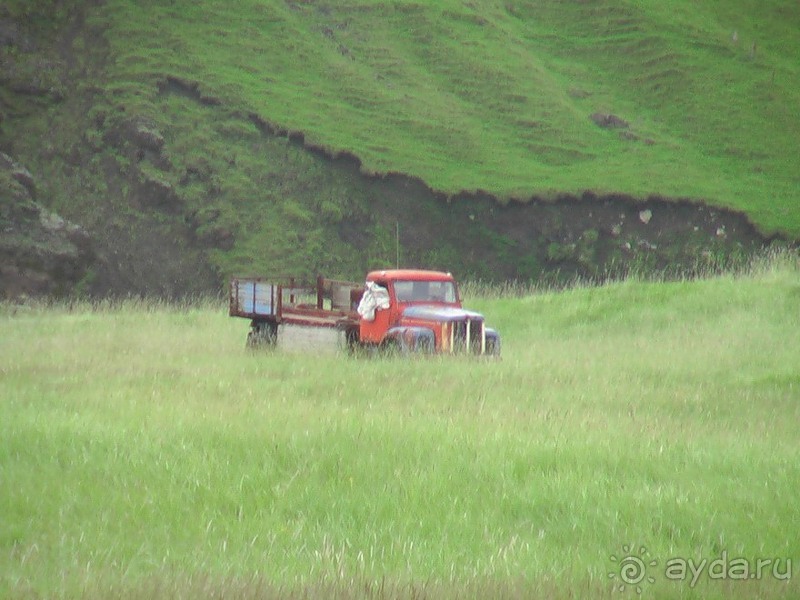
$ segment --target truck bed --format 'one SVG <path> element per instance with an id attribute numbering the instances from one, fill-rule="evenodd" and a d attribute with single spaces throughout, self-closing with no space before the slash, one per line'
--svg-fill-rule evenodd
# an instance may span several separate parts
<path id="1" fill-rule="evenodd" d="M 293 324 L 320 327 L 336 327 L 345 324 L 354 324 L 358 322 L 358 315 L 355 309 L 364 285 L 352 282 L 332 280 L 319 277 L 315 285 L 302 285 L 292 278 L 235 277 L 231 279 L 229 295 L 229 312 L 230 316 L 287 324 Z"/>

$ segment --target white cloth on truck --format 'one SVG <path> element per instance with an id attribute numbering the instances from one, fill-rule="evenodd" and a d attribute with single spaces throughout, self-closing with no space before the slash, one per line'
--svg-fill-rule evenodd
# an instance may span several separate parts
<path id="1" fill-rule="evenodd" d="M 373 321 L 375 318 L 375 311 L 379 309 L 387 309 L 390 305 L 389 294 L 387 289 L 373 282 L 366 282 L 366 288 L 357 309 L 358 314 L 366 321 Z"/>

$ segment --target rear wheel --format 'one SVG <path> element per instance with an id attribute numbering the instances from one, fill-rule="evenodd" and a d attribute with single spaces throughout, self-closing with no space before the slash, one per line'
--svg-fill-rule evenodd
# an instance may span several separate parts
<path id="1" fill-rule="evenodd" d="M 277 323 L 272 321 L 253 321 L 247 337 L 247 346 L 250 350 L 274 348 L 277 342 Z"/>

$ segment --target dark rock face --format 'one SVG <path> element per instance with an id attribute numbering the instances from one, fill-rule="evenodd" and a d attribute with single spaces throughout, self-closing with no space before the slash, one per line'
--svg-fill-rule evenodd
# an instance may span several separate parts
<path id="1" fill-rule="evenodd" d="M 120 150 L 133 150 L 132 156 L 136 149 L 148 151 L 159 154 L 164 146 L 165 140 L 153 123 L 146 119 L 135 117 L 121 120 L 107 128 L 104 137 L 104 141 L 111 146 Z"/>
<path id="2" fill-rule="evenodd" d="M 131 141 L 136 145 L 145 150 L 149 150 L 156 153 L 160 152 L 164 144 L 164 139 L 160 132 L 154 128 L 149 127 L 142 123 L 138 123 L 132 128 L 131 137 Z"/>
<path id="3" fill-rule="evenodd" d="M 183 205 L 181 200 L 170 183 L 164 181 L 153 177 L 145 176 L 139 187 L 138 194 L 131 200 L 142 209 L 150 209 L 171 214 L 179 214 Z"/>
<path id="4" fill-rule="evenodd" d="M 89 274 L 95 259 L 91 239 L 84 229 L 47 210 L 34 200 L 35 180 L 29 171 L 6 154 L 0 153 L 0 299 L 17 300 L 30 296 L 59 296 L 71 292 L 79 282 Z"/>

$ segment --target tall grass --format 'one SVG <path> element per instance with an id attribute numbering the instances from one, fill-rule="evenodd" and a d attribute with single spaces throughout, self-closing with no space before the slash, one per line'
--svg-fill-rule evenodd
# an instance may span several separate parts
<path id="1" fill-rule="evenodd" d="M 649 268 L 637 269 L 635 265 L 629 266 L 624 270 L 616 269 L 612 266 L 605 272 L 593 278 L 577 276 L 569 280 L 564 281 L 558 272 L 543 273 L 538 279 L 521 281 L 516 279 L 499 282 L 479 280 L 467 280 L 460 285 L 460 295 L 467 300 L 474 298 L 489 298 L 494 299 L 508 297 L 520 298 L 537 294 L 576 288 L 593 287 L 610 283 L 631 282 L 652 282 L 686 281 L 719 277 L 742 279 L 764 276 L 768 273 L 786 270 L 792 272 L 798 269 L 798 250 L 790 246 L 775 244 L 752 254 L 699 257 L 694 267 L 677 271 L 667 268 L 661 270 Z"/>
<path id="2" fill-rule="evenodd" d="M 658 562 L 642 592 L 650 597 L 797 597 L 797 580 L 720 581 L 701 576 L 696 585 L 666 580 L 663 568 L 670 557 L 714 560 L 721 557 L 800 559 L 797 537 L 800 445 L 795 431 L 800 414 L 800 270 L 795 257 L 754 267 L 750 273 L 704 280 L 655 283 L 637 281 L 471 300 L 503 334 L 504 358 L 494 363 L 466 359 L 378 360 L 244 351 L 246 321 L 228 318 L 222 304 L 161 305 L 132 300 L 111 305 L 5 308 L 0 316 L 0 594 L 15 597 L 403 597 L 612 597 L 624 548 L 644 547 Z"/>

